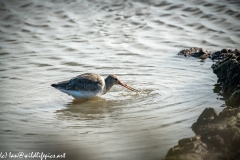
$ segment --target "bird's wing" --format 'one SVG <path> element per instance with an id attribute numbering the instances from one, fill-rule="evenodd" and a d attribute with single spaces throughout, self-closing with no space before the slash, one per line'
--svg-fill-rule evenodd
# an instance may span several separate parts
<path id="1" fill-rule="evenodd" d="M 77 82 L 74 87 L 75 87 L 76 90 L 81 91 L 96 91 L 102 88 L 101 87 L 101 86 L 99 82 L 98 81 L 94 81 L 90 79 L 78 78 Z"/>
<path id="2" fill-rule="evenodd" d="M 87 91 L 94 91 L 98 90 L 102 88 L 104 82 L 103 81 L 100 76 L 95 74 L 90 73 L 87 73 L 80 75 L 71 79 L 67 81 L 59 82 L 57 85 L 57 87 L 62 89 L 69 90 Z"/>
<path id="3" fill-rule="evenodd" d="M 58 82 L 56 85 L 56 87 L 63 88 L 65 88 L 68 84 L 70 81 L 69 80 L 67 81 Z"/>
<path id="4" fill-rule="evenodd" d="M 74 78 L 70 79 L 68 84 L 66 85 L 66 89 L 69 90 L 76 90 L 75 87 L 78 82 L 78 78 Z"/>

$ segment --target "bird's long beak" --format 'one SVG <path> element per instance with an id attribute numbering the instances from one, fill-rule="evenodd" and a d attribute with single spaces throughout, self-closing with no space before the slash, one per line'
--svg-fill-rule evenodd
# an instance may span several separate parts
<path id="1" fill-rule="evenodd" d="M 119 84 L 124 87 L 130 90 L 135 92 L 139 92 L 139 91 L 123 83 L 119 81 L 118 84 Z"/>

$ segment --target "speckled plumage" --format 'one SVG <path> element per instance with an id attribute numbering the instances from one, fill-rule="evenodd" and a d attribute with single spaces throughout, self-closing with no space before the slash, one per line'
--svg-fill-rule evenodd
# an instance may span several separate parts
<path id="1" fill-rule="evenodd" d="M 57 85 L 61 88 L 64 89 L 69 90 L 86 91 L 93 91 L 101 89 L 104 84 L 104 82 L 102 78 L 100 78 L 100 76 L 96 74 L 89 73 L 85 73 L 85 74 L 80 75 L 71 79 L 68 81 L 59 82 Z"/>
<path id="2" fill-rule="evenodd" d="M 51 86 L 59 90 L 72 96 L 77 99 L 86 98 L 90 98 L 104 94 L 109 91 L 114 84 L 119 84 L 133 91 L 138 91 L 128 86 L 120 81 L 116 75 L 110 75 L 104 80 L 100 75 L 92 73 L 85 73 L 71 79 L 67 81 L 63 81 L 56 84 L 52 84 Z"/>

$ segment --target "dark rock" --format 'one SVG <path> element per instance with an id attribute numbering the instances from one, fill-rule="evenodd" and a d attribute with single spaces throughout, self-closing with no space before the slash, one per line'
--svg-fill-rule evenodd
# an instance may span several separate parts
<path id="1" fill-rule="evenodd" d="M 202 113 L 197 120 L 197 122 L 196 122 L 192 125 L 192 129 L 196 134 L 199 130 L 199 126 L 202 125 L 209 125 L 209 123 L 211 123 L 218 115 L 218 114 L 215 109 L 211 108 L 206 108 Z"/>
<path id="2" fill-rule="evenodd" d="M 232 143 L 229 147 L 230 148 L 227 148 L 225 152 L 224 151 L 220 157 L 219 155 L 219 160 L 240 160 L 240 137 L 239 135 L 236 139 L 235 137 Z"/>
<path id="3" fill-rule="evenodd" d="M 185 138 L 181 140 L 180 139 L 178 143 L 181 147 L 182 146 L 187 143 L 188 143 L 193 141 L 198 138 L 195 137 L 191 137 L 193 138 Z"/>
<path id="4" fill-rule="evenodd" d="M 207 153 L 207 148 L 206 144 L 205 144 L 201 142 L 199 137 L 198 136 L 194 136 L 196 137 L 188 138 L 180 140 L 178 146 L 176 146 L 170 149 L 169 150 L 166 156 L 165 160 L 171 160 L 175 159 L 182 160 L 191 160 L 193 159 L 198 160 L 202 160 L 202 159 Z"/>
<path id="5" fill-rule="evenodd" d="M 240 56 L 240 50 L 234 49 L 236 50 L 234 50 L 227 48 L 223 49 L 219 51 L 208 51 L 202 48 L 194 47 L 193 47 L 189 49 L 184 49 L 179 52 L 178 55 L 183 55 L 187 57 L 191 57 L 190 56 L 203 59 L 210 58 L 213 60 L 222 60 L 226 59 L 229 55 L 231 55 L 235 54 L 236 56 Z"/>
<path id="6" fill-rule="evenodd" d="M 208 137 L 208 143 L 210 144 L 215 148 L 220 148 L 221 149 L 225 147 L 224 139 L 218 135 L 216 135 Z"/>
<path id="7" fill-rule="evenodd" d="M 210 52 L 206 51 L 205 49 L 196 47 L 191 47 L 193 48 L 181 50 L 178 54 L 179 55 L 183 55 L 187 57 L 191 56 L 196 57 L 203 59 L 206 59 L 208 56 L 209 58 Z"/>
<path id="8" fill-rule="evenodd" d="M 234 55 L 235 56 L 230 56 L 224 60 L 219 62 L 212 66 L 213 70 L 213 71 L 217 76 L 219 78 L 218 81 L 222 87 L 222 91 L 226 93 L 232 93 L 239 88 L 240 82 L 240 62 L 235 58 L 238 58 Z"/>
<path id="9" fill-rule="evenodd" d="M 212 108 L 206 108 L 202 113 L 197 120 L 197 123 L 201 123 L 205 121 L 206 120 L 210 120 L 210 121 L 218 116 L 218 114 L 216 110 Z"/>
<path id="10" fill-rule="evenodd" d="M 228 99 L 226 102 L 227 106 L 223 111 L 218 114 L 213 108 L 206 108 L 199 117 L 196 122 L 192 125 L 192 129 L 196 134 L 196 136 L 192 138 L 186 138 L 178 141 L 178 145 L 174 147 L 169 150 L 166 156 L 166 160 L 180 159 L 195 159 L 197 160 L 214 159 L 226 160 L 224 159 L 233 160 L 240 160 L 240 50 L 232 50 L 228 48 L 223 49 L 220 51 L 212 52 L 208 52 L 201 48 L 195 48 L 186 49 L 179 52 L 179 55 L 198 57 L 203 59 L 206 58 L 211 58 L 214 60 L 219 60 L 214 64 L 212 66 L 213 72 L 217 75 L 218 79 L 218 83 L 217 85 L 225 95 L 229 94 Z"/>
<path id="11" fill-rule="evenodd" d="M 235 48 L 234 53 L 236 56 L 240 56 L 240 50 L 236 49 Z"/>
<path id="12" fill-rule="evenodd" d="M 208 51 L 202 48 L 194 47 L 193 47 L 189 49 L 184 49 L 179 52 L 178 55 L 183 55 L 187 57 L 191 57 L 190 56 L 203 59 L 210 58 L 213 60 L 223 60 L 229 56 L 229 55 L 237 53 L 238 55 L 239 51 L 238 49 L 237 51 L 237 49 L 233 51 L 234 50 L 228 49 L 230 48 L 223 49 L 220 51 L 213 51 L 215 52 Z"/>
<path id="13" fill-rule="evenodd" d="M 231 95 L 230 99 L 229 97 L 229 102 L 231 106 L 236 107 L 240 107 L 240 89 L 236 91 Z"/>
<path id="14" fill-rule="evenodd" d="M 206 54 L 204 54 L 200 56 L 201 59 L 205 59 L 209 56 Z"/>
<path id="15" fill-rule="evenodd" d="M 222 60 L 226 59 L 229 55 L 231 55 L 235 53 L 236 52 L 231 49 L 227 48 L 225 49 L 220 50 L 222 51 L 216 51 L 211 54 L 211 59 L 214 60 Z"/>
<path id="16" fill-rule="evenodd" d="M 229 48 L 225 48 L 227 49 L 223 49 L 222 48 L 221 53 L 228 53 Z"/>
<path id="17" fill-rule="evenodd" d="M 178 54 L 179 55 L 190 56 L 197 57 L 203 59 L 210 58 L 213 60 L 218 60 L 216 63 L 212 65 L 213 72 L 217 75 L 218 79 L 218 83 L 220 84 L 221 88 L 221 92 L 225 94 L 231 94 L 235 91 L 239 90 L 240 88 L 240 50 L 237 49 L 233 50 L 228 48 L 222 49 L 223 50 L 212 52 L 204 50 L 206 49 L 195 47 L 191 47 L 193 48 L 181 50 Z M 238 93 L 240 92 L 238 92 L 231 96 L 232 97 L 227 101 L 226 100 L 226 104 L 229 105 L 236 107 L 240 106 L 239 98 Z M 223 96 L 226 97 L 230 97 L 230 96 Z"/>
<path id="18" fill-rule="evenodd" d="M 228 107 L 229 108 L 224 108 L 222 112 L 219 113 L 218 118 L 217 116 L 215 120 L 218 121 L 223 121 L 224 119 L 228 119 L 228 121 L 231 117 L 236 118 L 240 118 L 240 107 L 236 108 Z"/>
<path id="19" fill-rule="evenodd" d="M 218 130 L 213 130 L 202 134 L 201 139 L 201 141 L 207 144 L 208 148 L 208 149 L 221 151 L 221 148 L 222 150 L 225 146 L 224 139 L 220 136 L 218 134 Z"/>
<path id="20" fill-rule="evenodd" d="M 233 160 L 240 157 L 240 107 L 236 108 L 229 107 L 226 108 L 218 115 L 214 109 L 210 108 L 206 108 L 198 118 L 197 122 L 195 122 L 196 136 L 191 138 L 186 138 L 179 140 L 178 145 L 170 149 L 167 154 L 165 160 L 172 160 L 176 159 L 185 160 L 196 159 L 200 160 L 211 159 L 215 160 L 216 159 L 226 159 L 231 158 L 228 160 Z"/>
<path id="21" fill-rule="evenodd" d="M 229 108 L 225 108 L 222 112 L 221 111 L 217 117 L 215 117 L 214 122 L 210 122 L 207 126 L 206 124 L 198 126 L 198 130 L 197 134 L 201 136 L 201 141 L 207 145 L 208 147 L 208 151 L 215 152 L 224 152 L 226 148 L 231 145 L 234 141 L 234 139 L 240 138 L 240 107 L 236 108 L 235 108 L 227 107 Z"/>

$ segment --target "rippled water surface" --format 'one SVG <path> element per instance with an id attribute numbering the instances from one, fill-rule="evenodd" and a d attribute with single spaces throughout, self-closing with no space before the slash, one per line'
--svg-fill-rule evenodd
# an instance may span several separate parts
<path id="1" fill-rule="evenodd" d="M 163 159 L 169 148 L 177 144 L 178 139 L 195 135 L 189 128 L 205 107 L 213 107 L 220 111 L 220 106 L 224 103 L 221 96 L 214 92 L 214 86 L 218 78 L 212 73 L 210 60 L 203 61 L 196 59 L 177 56 L 178 51 L 184 48 L 196 46 L 208 49 L 239 48 L 240 36 L 240 11 L 240 5 L 238 1 L 192 1 L 188 0 L 176 1 L 172 0 L 166 1 L 100 1 L 62 0 L 36 1 L 26 0 L 18 1 L 0 0 L 0 89 L 0 136 L 1 140 L 0 151 L 26 152 L 35 151 L 62 151 L 82 156 L 86 159 L 130 159 Z M 103 96 L 89 100 L 77 101 L 65 94 L 51 87 L 50 84 L 71 78 L 86 72 L 98 73 L 105 77 L 109 74 L 117 74 L 121 80 L 134 88 L 140 89 L 141 93 L 137 94 L 115 85 L 110 92 Z"/>

